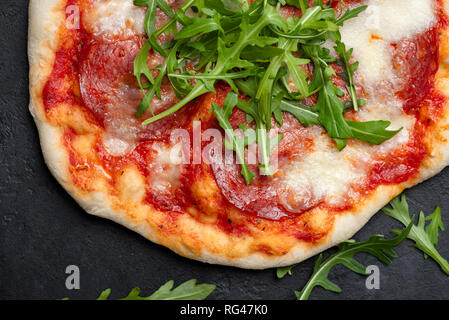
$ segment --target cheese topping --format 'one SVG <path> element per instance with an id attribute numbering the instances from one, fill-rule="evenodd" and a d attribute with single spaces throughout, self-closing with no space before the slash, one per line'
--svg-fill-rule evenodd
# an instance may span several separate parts
<path id="1" fill-rule="evenodd" d="M 180 183 L 181 168 L 179 165 L 182 161 L 181 145 L 179 142 L 177 145 L 171 146 L 163 144 L 155 144 L 153 148 L 157 154 L 149 166 L 151 174 L 148 178 L 152 189 L 157 193 L 170 195 L 175 187 L 177 187 Z"/>
<path id="2" fill-rule="evenodd" d="M 369 0 L 362 2 L 369 7 L 356 18 L 346 21 L 341 29 L 342 40 L 348 48 L 354 48 L 353 56 L 354 60 L 359 61 L 359 67 L 358 72 L 367 85 L 373 85 L 380 81 L 390 80 L 388 75 L 392 75 L 392 52 L 391 43 L 401 40 L 411 38 L 415 35 L 425 31 L 435 23 L 434 0 Z"/>
<path id="3" fill-rule="evenodd" d="M 361 178 L 364 172 L 363 167 L 359 169 L 352 165 L 348 155 L 350 150 L 339 152 L 325 134 L 316 136 L 314 149 L 305 157 L 297 161 L 293 161 L 285 171 L 284 181 L 293 197 L 293 203 L 303 202 L 305 198 L 312 198 L 319 201 L 326 200 L 331 204 L 338 204 L 347 193 L 349 184 L 350 184 Z"/>
<path id="4" fill-rule="evenodd" d="M 133 1 L 123 0 L 103 0 L 99 1 L 95 1 L 93 7 L 85 11 L 83 18 L 87 29 L 92 31 L 94 35 L 99 36 L 114 38 L 118 36 L 128 38 L 137 33 L 142 35 L 144 32 L 144 25 L 145 9 L 133 5 Z"/>

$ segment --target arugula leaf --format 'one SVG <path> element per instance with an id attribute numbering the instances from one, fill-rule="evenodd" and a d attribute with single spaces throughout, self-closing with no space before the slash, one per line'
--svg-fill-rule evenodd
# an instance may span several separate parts
<path id="1" fill-rule="evenodd" d="M 191 37 L 208 33 L 219 30 L 219 31 L 224 32 L 221 26 L 220 21 L 221 17 L 217 14 L 218 15 L 214 15 L 212 19 L 208 18 L 193 18 L 191 24 L 186 26 L 180 31 L 176 34 L 175 39 L 176 40 L 191 38 Z"/>
<path id="2" fill-rule="evenodd" d="M 222 14 L 227 15 L 232 15 L 236 13 L 240 12 L 246 3 L 246 1 L 242 0 L 226 0 L 222 1 L 210 0 L 205 0 L 205 4 L 207 8 L 213 9 Z"/>
<path id="3" fill-rule="evenodd" d="M 216 286 L 209 284 L 196 284 L 196 279 L 191 279 L 174 288 L 174 281 L 172 280 L 169 281 L 162 286 L 154 293 L 147 297 L 140 297 L 140 290 L 137 286 L 130 292 L 128 296 L 120 300 L 203 300 L 206 298 L 215 290 Z"/>
<path id="4" fill-rule="evenodd" d="M 356 242 L 352 240 L 343 242 L 338 245 L 338 251 L 323 261 L 322 253 L 317 260 L 311 277 L 301 291 L 294 291 L 298 300 L 307 300 L 309 297 L 314 287 L 319 286 L 327 290 L 335 292 L 341 292 L 340 287 L 328 279 L 328 274 L 335 265 L 340 264 L 357 273 L 363 275 L 367 275 L 365 266 L 354 259 L 354 255 L 361 252 L 369 253 L 385 264 L 391 264 L 391 258 L 397 257 L 397 254 L 392 249 L 396 247 L 408 236 L 413 224 L 413 218 L 404 230 L 397 232 L 397 237 L 390 239 L 384 239 L 382 235 L 373 235 L 367 241 L 361 242 Z"/>
<path id="5" fill-rule="evenodd" d="M 364 6 L 360 6 L 353 9 L 348 9 L 342 16 L 337 19 L 336 24 L 341 26 L 344 22 L 348 20 L 356 17 L 362 12 L 366 10 L 368 6 L 366 5 L 362 5 Z"/>
<path id="6" fill-rule="evenodd" d="M 151 111 L 150 104 L 155 93 L 160 99 L 160 87 L 163 79 L 166 74 L 168 63 L 171 62 L 166 59 L 160 69 L 156 81 L 153 77 L 151 71 L 148 66 L 148 59 L 150 51 L 153 49 L 165 57 L 169 54 L 158 42 L 157 37 L 170 28 L 177 21 L 174 17 L 174 13 L 165 0 L 134 0 L 134 5 L 136 6 L 147 7 L 144 23 L 145 29 L 148 39 L 144 44 L 136 57 L 134 61 L 134 74 L 137 80 L 139 87 L 145 96 L 139 106 L 136 116 L 138 119 L 149 107 Z M 157 30 L 155 29 L 156 21 L 156 12 L 158 6 L 170 19 L 164 26 Z M 191 6 L 195 0 L 187 0 L 179 10 L 177 15 Z M 148 87 L 142 83 L 142 77 L 144 76 L 150 84 L 150 90 L 146 92 L 144 91 Z M 182 44 L 178 43 L 178 48 Z"/>
<path id="7" fill-rule="evenodd" d="M 371 144 L 378 145 L 389 139 L 398 133 L 402 128 L 395 130 L 385 130 L 390 126 L 391 122 L 382 120 L 374 121 L 360 122 L 356 121 L 346 120 L 346 121 L 352 132 L 352 137 L 356 138 L 359 140 L 367 142 Z"/>
<path id="8" fill-rule="evenodd" d="M 346 50 L 345 44 L 341 42 L 337 42 L 337 44 L 334 48 L 336 52 L 342 60 L 345 68 L 344 79 L 346 83 L 346 87 L 351 97 L 352 101 L 352 105 L 355 111 L 358 111 L 358 101 L 355 87 L 353 77 L 353 75 L 356 70 L 358 66 L 358 62 L 356 62 L 351 65 L 349 61 L 352 55 L 353 49 Z"/>
<path id="9" fill-rule="evenodd" d="M 278 267 L 276 271 L 276 274 L 278 279 L 282 279 L 285 275 L 292 275 L 292 270 L 296 265 L 295 263 L 294 265 L 282 267 Z"/>
<path id="10" fill-rule="evenodd" d="M 441 210 L 438 206 L 433 213 L 427 217 L 425 217 L 423 212 L 420 212 L 417 225 L 413 225 L 407 237 L 415 242 L 413 246 L 422 251 L 425 255 L 429 256 L 438 263 L 444 272 L 449 275 L 449 262 L 441 256 L 435 247 L 438 241 L 438 229 L 444 230 L 441 219 Z M 381 210 L 389 216 L 399 221 L 404 225 L 408 225 L 412 219 L 410 217 L 408 205 L 405 195 L 403 195 L 394 199 L 390 202 L 391 207 L 385 207 Z M 425 228 L 426 221 L 430 221 L 432 222 Z M 393 230 L 397 235 L 398 231 Z"/>
<path id="11" fill-rule="evenodd" d="M 144 98 L 140 104 L 137 112 L 135 117 L 139 117 L 149 108 L 152 114 L 154 112 L 151 108 L 151 101 L 155 93 L 161 99 L 161 85 L 165 75 L 167 69 L 171 61 L 169 56 L 164 62 L 162 66 L 160 67 L 158 76 L 153 80 L 151 82 L 152 84 L 150 89 L 145 93 L 143 86 L 139 82 L 139 85 L 144 94 Z"/>
<path id="12" fill-rule="evenodd" d="M 195 279 L 191 279 L 174 288 L 174 281 L 172 280 L 168 281 L 152 294 L 148 296 L 140 296 L 140 287 L 134 287 L 126 297 L 119 300 L 204 300 L 215 290 L 216 286 L 211 284 L 197 284 Z M 108 300 L 112 290 L 109 288 L 102 291 L 96 300 Z M 69 298 L 65 298 L 62 300 L 69 300 Z"/>
<path id="13" fill-rule="evenodd" d="M 134 75 L 136 78 L 138 82 L 139 87 L 143 90 L 144 86 L 142 83 L 142 76 L 145 76 L 148 81 L 152 84 L 154 83 L 153 77 L 151 72 L 147 64 L 148 56 L 150 49 L 151 51 L 151 46 L 149 42 L 145 42 L 142 48 L 139 52 L 137 56 L 134 61 Z"/>
<path id="14" fill-rule="evenodd" d="M 433 243 L 435 247 L 438 243 L 439 230 L 443 231 L 445 230 L 442 222 L 441 215 L 441 209 L 438 205 L 432 214 L 426 217 L 425 221 L 430 221 L 429 225 L 425 228 L 426 232 L 428 235 L 432 243 Z"/>
<path id="15" fill-rule="evenodd" d="M 243 59 L 257 61 L 261 62 L 268 61 L 272 58 L 284 53 L 284 50 L 281 49 L 276 47 L 271 46 L 265 47 L 252 46 L 248 46 L 242 51 L 241 56 Z"/>
<path id="16" fill-rule="evenodd" d="M 224 41 L 218 37 L 218 57 L 214 68 L 206 73 L 214 76 L 218 76 L 234 68 L 239 68 L 254 67 L 254 64 L 240 58 L 240 55 L 244 48 L 250 45 L 257 45 L 260 31 L 269 23 L 274 23 L 278 24 L 283 23 L 283 20 L 271 6 L 267 6 L 262 15 L 255 23 L 251 24 L 248 14 L 243 16 L 240 26 L 241 31 L 238 39 L 231 47 L 227 47 Z M 166 110 L 144 121 L 143 125 L 149 124 L 165 117 L 175 112 L 197 97 L 207 92 L 211 91 L 216 80 L 209 80 L 209 82 L 199 81 L 194 87 L 183 99 L 173 106 Z"/>
<path id="17" fill-rule="evenodd" d="M 106 289 L 100 293 L 100 294 L 96 300 L 108 300 L 108 299 L 110 295 L 112 290 L 109 288 L 107 289 Z"/>
<path id="18" fill-rule="evenodd" d="M 255 175 L 249 169 L 246 162 L 245 157 L 245 148 L 248 143 L 245 139 L 237 136 L 229 122 L 229 118 L 231 114 L 233 109 L 237 103 L 238 99 L 236 93 L 230 92 L 227 96 L 225 100 L 223 109 L 219 108 L 221 107 L 215 103 L 212 104 L 211 111 L 216 117 L 221 127 L 225 130 L 227 141 L 225 137 L 225 146 L 230 149 L 234 150 L 241 166 L 241 172 L 247 184 L 250 184 Z"/>
<path id="19" fill-rule="evenodd" d="M 268 131 L 271 127 L 272 109 L 272 96 L 273 88 L 278 72 L 282 65 L 284 59 L 284 55 L 280 55 L 273 58 L 267 68 L 265 72 L 259 81 L 257 90 L 254 97 L 258 103 L 258 114 L 261 116 L 261 120 L 266 124 Z M 285 52 L 285 49 L 291 45 L 290 41 L 281 38 L 277 47 Z"/>
<path id="20" fill-rule="evenodd" d="M 295 116 L 302 125 L 306 127 L 317 124 L 319 124 L 319 117 L 317 113 L 311 110 L 311 108 L 306 105 L 296 101 L 284 100 L 284 99 L 280 101 L 279 108 L 282 111 L 288 112 Z"/>
<path id="21" fill-rule="evenodd" d="M 280 95 L 278 94 L 274 97 L 280 97 L 280 101 L 274 104 L 273 109 L 273 113 L 277 121 L 282 125 L 282 111 L 288 112 L 295 116 L 301 123 L 303 126 L 307 127 L 315 124 L 319 124 L 319 117 L 317 113 L 310 107 L 298 101 L 285 99 Z M 257 89 L 254 79 L 250 79 L 246 80 L 240 80 L 234 81 L 239 90 L 244 94 L 252 98 L 253 98 Z M 246 112 L 245 110 L 242 111 Z"/>
<path id="22" fill-rule="evenodd" d="M 386 130 L 391 123 L 387 121 L 378 121 L 358 122 L 345 119 L 343 115 L 344 109 L 344 105 L 338 97 L 339 91 L 332 82 L 331 76 L 336 74 L 333 68 L 327 65 L 325 61 L 327 53 L 320 50 L 316 47 L 310 47 L 307 51 L 311 57 L 316 69 L 314 76 L 313 83 L 316 87 L 321 87 L 316 107 L 319 114 L 319 122 L 326 130 L 329 136 L 335 139 L 339 150 L 343 149 L 346 145 L 345 138 L 354 138 L 372 144 L 379 144 L 391 138 L 401 130 Z M 340 46 L 341 53 L 347 58 L 348 54 L 344 46 Z M 355 69 L 350 66 L 349 69 L 350 76 Z M 354 88 L 354 96 L 357 101 Z"/>
<path id="23" fill-rule="evenodd" d="M 343 111 L 344 107 L 342 103 L 337 96 L 336 89 L 329 78 L 324 84 L 323 88 L 319 91 L 319 96 L 316 107 L 319 112 L 319 118 L 320 122 L 327 131 L 330 137 L 335 138 L 349 138 L 353 136 L 352 131 L 346 120 L 343 116 Z"/>
<path id="24" fill-rule="evenodd" d="M 292 78 L 296 88 L 301 96 L 305 97 L 309 96 L 309 87 L 307 81 L 308 76 L 306 72 L 302 70 L 297 66 L 302 65 L 306 65 L 311 61 L 307 59 L 301 59 L 294 57 L 290 52 L 286 52 L 284 56 L 284 60 L 288 69 L 289 74 Z"/>
<path id="25" fill-rule="evenodd" d="M 168 5 L 165 0 L 134 0 L 134 5 L 136 6 L 147 7 L 147 11 L 145 16 L 144 23 L 145 31 L 148 37 L 148 43 L 151 44 L 152 48 L 162 55 L 166 57 L 166 52 L 158 42 L 156 38 L 172 25 L 176 21 L 173 19 L 174 15 L 172 9 Z M 171 18 L 169 22 L 163 27 L 156 31 L 156 12 L 158 7 L 167 15 Z M 192 4 L 194 0 L 187 0 L 181 9 L 182 10 Z"/>

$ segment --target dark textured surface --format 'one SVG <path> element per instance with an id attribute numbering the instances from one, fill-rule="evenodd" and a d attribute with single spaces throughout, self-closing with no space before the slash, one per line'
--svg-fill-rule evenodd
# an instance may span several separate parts
<path id="1" fill-rule="evenodd" d="M 205 282 L 217 284 L 217 289 L 210 297 L 214 299 L 294 299 L 293 290 L 303 286 L 311 273 L 315 257 L 295 267 L 293 276 L 281 280 L 275 279 L 275 270 L 253 271 L 204 264 L 183 258 L 160 246 L 150 243 L 138 235 L 114 223 L 87 215 L 54 180 L 43 162 L 36 129 L 28 110 L 28 70 L 26 52 L 27 22 L 27 0 L 1 0 L 0 5 L 0 226 L 0 299 L 55 299 L 65 297 L 92 299 L 104 288 L 112 288 L 112 298 L 124 297 L 133 286 L 140 286 L 144 293 L 149 293 L 168 280 L 174 279 L 177 284 L 192 278 Z M 410 246 L 408 240 L 398 248 L 399 258 L 395 259 L 392 265 L 385 266 L 369 256 L 359 255 L 358 260 L 366 264 L 379 264 L 381 277 L 380 290 L 369 290 L 365 288 L 365 278 L 340 267 L 334 268 L 330 278 L 336 281 L 344 291 L 340 294 L 330 293 L 318 288 L 312 292 L 311 299 L 449 299 L 449 278 L 443 274 L 433 261 L 424 259 L 420 252 Z M 429 213 L 437 203 L 442 206 L 444 223 L 449 227 L 449 169 L 407 192 L 410 206 L 415 214 L 422 210 Z M 387 234 L 391 228 L 400 226 L 381 212 L 373 218 L 356 236 L 356 240 L 364 240 L 374 233 Z M 69 291 L 65 287 L 65 267 L 72 264 L 79 266 L 81 273 L 81 289 Z M 439 249 L 443 256 L 449 257 L 449 244 L 448 233 L 443 233 L 440 237 Z"/>

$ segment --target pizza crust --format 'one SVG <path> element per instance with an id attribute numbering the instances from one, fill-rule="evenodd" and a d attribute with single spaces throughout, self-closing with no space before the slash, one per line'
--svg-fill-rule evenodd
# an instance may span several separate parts
<path id="1" fill-rule="evenodd" d="M 337 215 L 334 222 L 334 228 L 318 245 L 298 240 L 288 253 L 282 256 L 251 252 L 248 248 L 256 244 L 272 240 L 272 238 L 262 239 L 232 239 L 222 231 L 200 222 L 185 213 L 178 222 L 179 228 L 176 233 L 168 234 L 157 225 L 164 213 L 148 206 L 144 208 L 133 204 L 133 214 L 117 206 L 114 200 L 105 192 L 80 192 L 73 182 L 69 172 L 69 155 L 62 143 L 63 132 L 61 128 L 49 123 L 43 111 L 42 89 L 50 75 L 58 46 L 59 30 L 65 18 L 64 11 L 66 0 L 31 0 L 29 10 L 29 34 L 28 51 L 30 67 L 30 111 L 38 128 L 43 156 L 51 172 L 57 180 L 87 213 L 114 221 L 140 234 L 151 241 L 165 246 L 185 257 L 209 263 L 219 264 L 251 269 L 262 269 L 290 265 L 304 260 L 351 237 L 368 222 L 370 218 L 391 200 L 405 189 L 427 179 L 441 171 L 449 162 L 449 104 L 444 107 L 444 115 L 435 126 L 427 142 L 433 152 L 425 161 L 418 177 L 398 185 L 380 186 L 354 209 Z M 449 99 L 449 66 L 445 59 L 441 59 L 440 69 L 436 77 L 436 87 Z M 448 33 L 443 36 L 441 53 L 442 58 L 449 57 Z M 449 4 L 449 0 L 444 0 L 447 8 Z"/>

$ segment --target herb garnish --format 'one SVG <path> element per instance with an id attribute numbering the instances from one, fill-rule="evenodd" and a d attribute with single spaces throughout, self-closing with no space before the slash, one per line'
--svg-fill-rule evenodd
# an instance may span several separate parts
<path id="1" fill-rule="evenodd" d="M 354 255 L 361 252 L 369 253 L 387 265 L 392 263 L 390 257 L 397 257 L 397 254 L 392 249 L 402 243 L 409 233 L 413 224 L 413 219 L 404 230 L 399 232 L 397 237 L 392 239 L 383 239 L 383 235 L 373 235 L 367 241 L 361 242 L 356 242 L 353 240 L 345 241 L 338 245 L 338 251 L 322 262 L 323 255 L 321 253 L 317 260 L 311 277 L 301 291 L 294 291 L 298 300 L 307 300 L 314 287 L 319 286 L 327 290 L 335 292 L 341 292 L 339 286 L 329 280 L 328 277 L 329 272 L 335 265 L 340 264 L 357 273 L 363 275 L 367 275 L 366 267 L 354 259 Z"/>
<path id="2" fill-rule="evenodd" d="M 170 280 L 149 296 L 145 297 L 140 296 L 140 288 L 138 287 L 133 288 L 129 294 L 124 298 L 119 300 L 203 300 L 206 298 L 215 290 L 216 286 L 211 284 L 196 284 L 196 279 L 191 279 L 174 288 L 174 281 Z M 96 300 L 108 300 L 111 293 L 111 289 L 107 289 L 102 291 Z M 63 300 L 69 299 L 67 298 Z"/>
<path id="3" fill-rule="evenodd" d="M 155 95 L 160 98 L 162 80 L 167 77 L 180 101 L 166 110 L 143 121 L 143 125 L 147 125 L 172 114 L 204 93 L 215 92 L 214 86 L 218 80 L 228 82 L 235 95 L 240 91 L 248 96 L 249 101 L 233 103 L 248 114 L 247 119 L 255 121 L 256 133 L 255 137 L 259 149 L 261 174 L 271 175 L 275 172 L 270 165 L 270 151 L 282 137 L 270 137 L 273 115 L 279 127 L 282 123 L 282 112 L 290 112 L 305 126 L 317 124 L 322 126 L 335 141 L 339 151 L 346 146 L 346 139 L 351 138 L 361 140 L 371 144 L 379 144 L 395 135 L 398 131 L 386 130 L 391 123 L 387 121 L 356 122 L 344 119 L 345 105 L 357 111 L 364 101 L 357 98 L 353 75 L 358 66 L 358 62 L 351 62 L 352 49 L 347 49 L 341 39 L 339 29 L 346 20 L 357 17 L 367 6 L 347 10 L 341 16 L 337 17 L 330 1 L 315 0 L 313 6 L 309 7 L 309 1 L 277 0 L 261 0 L 250 3 L 243 0 L 187 0 L 178 11 L 174 12 L 163 0 L 134 0 L 136 6 L 146 6 L 145 29 L 148 38 L 134 62 L 134 73 L 144 97 L 135 116 L 140 117 L 148 109 L 152 112 L 151 101 Z M 221 111 L 215 104 L 211 110 L 218 119 L 220 126 L 227 131 L 230 146 L 235 150 L 242 166 L 242 173 L 247 184 L 251 183 L 254 174 L 246 166 L 241 147 L 236 147 L 237 138 L 230 133 L 229 112 Z M 332 77 L 336 75 L 331 63 L 339 63 L 345 70 L 340 75 L 345 81 L 351 100 L 344 104 L 340 99 L 345 93 L 333 84 Z M 294 16 L 284 19 L 280 13 L 280 6 L 286 4 L 295 6 L 303 12 L 301 18 Z M 151 49 L 165 58 L 164 63 L 151 71 L 147 65 L 148 56 Z M 162 28 L 155 30 L 155 16 L 157 8 L 164 12 L 170 19 Z M 331 57 L 330 51 L 322 45 L 329 39 L 333 41 L 338 58 Z M 164 33 L 173 33 L 173 40 L 160 45 L 157 38 Z M 315 106 L 304 105 L 301 100 L 316 94 L 318 98 Z M 313 64 L 313 75 L 308 70 L 309 64 Z M 194 67 L 187 70 L 185 62 Z M 157 71 L 158 75 L 154 79 L 152 71 Z M 183 26 L 178 31 L 177 25 Z"/>
<path id="4" fill-rule="evenodd" d="M 282 279 L 285 275 L 292 275 L 293 273 L 292 269 L 296 266 L 296 264 L 294 265 L 282 267 L 278 267 L 276 271 L 276 275 L 278 279 Z"/>
<path id="5" fill-rule="evenodd" d="M 363 275 L 367 275 L 365 267 L 352 258 L 357 252 L 364 252 L 372 254 L 384 263 L 390 264 L 392 262 L 386 254 L 396 258 L 396 255 L 392 249 L 397 246 L 406 238 L 413 240 L 415 243 L 413 246 L 422 251 L 426 260 L 429 256 L 439 264 L 443 272 L 449 275 L 449 262 L 441 256 L 435 247 L 438 243 L 439 231 L 444 231 L 444 228 L 441 217 L 441 209 L 438 205 L 432 214 L 426 217 L 422 211 L 420 212 L 417 225 L 414 224 L 414 217 L 410 217 L 408 205 L 405 194 L 392 200 L 389 205 L 381 209 L 387 215 L 400 221 L 406 228 L 402 230 L 393 229 L 392 232 L 399 237 L 389 240 L 383 240 L 381 235 L 374 235 L 368 241 L 357 243 L 352 240 L 341 243 L 338 247 L 338 251 L 322 262 L 322 253 L 316 262 L 312 276 L 301 291 L 294 291 L 299 300 L 307 300 L 314 286 L 320 286 L 327 290 L 335 292 L 341 292 L 340 288 L 327 278 L 328 274 L 332 267 L 338 264 L 342 264 L 351 270 Z M 276 269 L 276 274 L 279 279 L 283 278 L 287 274 L 292 275 L 292 270 L 296 265 L 281 267 Z M 426 226 L 426 220 L 430 222 Z"/>
<path id="6" fill-rule="evenodd" d="M 425 259 L 429 256 L 439 264 L 442 270 L 449 276 L 449 262 L 441 256 L 435 247 L 438 243 L 439 230 L 444 231 L 444 227 L 441 218 L 441 210 L 439 206 L 437 206 L 432 214 L 425 217 L 423 212 L 421 211 L 419 215 L 418 223 L 412 227 L 408 237 L 416 243 L 413 246 L 420 250 L 424 253 Z M 390 207 L 386 207 L 382 209 L 383 212 L 405 225 L 409 224 L 411 220 L 409 212 L 408 205 L 405 195 L 394 199 L 390 203 Z M 393 232 L 397 234 L 399 230 L 393 230 Z M 426 227 L 426 221 L 430 221 L 430 222 Z"/>

